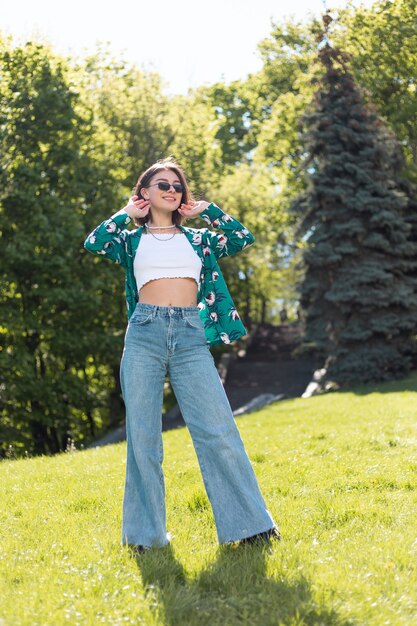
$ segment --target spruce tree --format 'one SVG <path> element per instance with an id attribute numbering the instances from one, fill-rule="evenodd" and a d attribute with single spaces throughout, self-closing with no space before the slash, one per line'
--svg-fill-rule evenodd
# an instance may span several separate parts
<path id="1" fill-rule="evenodd" d="M 312 79 L 318 86 L 312 105 L 302 118 L 305 152 L 304 168 L 307 173 L 306 193 L 295 202 L 293 209 L 300 214 L 299 234 L 305 237 L 303 257 L 305 271 L 300 290 L 300 301 L 305 328 L 303 346 L 321 355 L 326 372 L 324 382 L 334 381 L 340 386 L 353 383 L 379 381 L 404 377 L 411 365 L 410 346 L 415 343 L 417 303 L 416 274 L 417 246 L 409 235 L 410 227 L 405 214 L 409 199 L 400 187 L 400 176 L 403 163 L 398 143 L 394 135 L 386 126 L 355 81 L 348 67 L 348 57 L 341 50 L 332 47 L 326 36 L 321 42 L 318 55 L 322 70 Z M 323 17 L 326 27 L 331 19 L 328 14 Z"/>

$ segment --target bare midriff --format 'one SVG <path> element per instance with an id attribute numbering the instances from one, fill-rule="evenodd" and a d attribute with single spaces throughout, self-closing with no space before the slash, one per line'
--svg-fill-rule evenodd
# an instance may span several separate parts
<path id="1" fill-rule="evenodd" d="M 198 287 L 196 281 L 191 278 L 180 278 L 161 278 L 152 280 L 146 283 L 141 289 L 139 295 L 139 301 L 145 303 L 163 306 L 197 306 L 197 297 Z"/>

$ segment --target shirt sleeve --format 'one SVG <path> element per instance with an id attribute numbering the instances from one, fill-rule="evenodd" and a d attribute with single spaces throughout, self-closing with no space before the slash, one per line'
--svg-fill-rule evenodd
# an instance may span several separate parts
<path id="1" fill-rule="evenodd" d="M 102 255 L 114 262 L 121 265 L 126 269 L 127 263 L 126 240 L 129 230 L 122 230 L 123 226 L 131 222 L 131 217 L 122 209 L 96 227 L 87 237 L 84 242 L 84 247 L 90 252 L 95 255 Z"/>
<path id="2" fill-rule="evenodd" d="M 236 219 L 226 213 L 215 204 L 211 203 L 205 210 L 200 213 L 200 217 L 214 228 L 222 229 L 223 233 L 214 232 L 209 229 L 205 229 L 205 238 L 207 243 L 218 259 L 226 256 L 230 256 L 239 252 L 245 248 L 253 244 L 255 239 L 252 233 Z"/>

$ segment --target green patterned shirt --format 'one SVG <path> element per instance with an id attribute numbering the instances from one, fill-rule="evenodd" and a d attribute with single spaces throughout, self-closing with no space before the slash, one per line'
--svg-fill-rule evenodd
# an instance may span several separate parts
<path id="1" fill-rule="evenodd" d="M 202 263 L 197 299 L 200 317 L 203 322 L 208 345 L 229 344 L 247 333 L 234 304 L 219 266 L 216 259 L 235 254 L 254 242 L 254 235 L 238 221 L 226 213 L 212 202 L 199 216 L 210 225 L 223 231 L 218 233 L 206 228 L 179 227 L 184 233 Z M 125 290 L 128 320 L 131 316 L 139 299 L 133 265 L 135 256 L 143 230 L 143 226 L 133 230 L 123 229 L 133 219 L 122 209 L 94 229 L 86 238 L 84 246 L 91 254 L 102 255 L 125 268 Z"/>

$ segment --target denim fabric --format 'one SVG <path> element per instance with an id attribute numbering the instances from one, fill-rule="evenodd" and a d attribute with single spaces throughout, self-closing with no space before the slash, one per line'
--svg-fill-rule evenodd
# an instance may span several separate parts
<path id="1" fill-rule="evenodd" d="M 123 503 L 122 544 L 161 546 L 168 544 L 171 536 L 166 529 L 165 487 L 162 465 L 163 458 L 162 423 L 163 389 L 166 373 L 168 375 L 185 422 L 188 428 L 195 448 L 207 495 L 213 511 L 219 544 L 234 541 L 265 531 L 276 525 L 264 502 L 253 468 L 246 452 L 227 397 L 206 340 L 204 328 L 197 306 L 161 306 L 138 302 L 128 324 L 120 370 L 121 387 L 126 410 L 127 450 L 126 476 Z"/>

